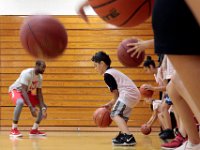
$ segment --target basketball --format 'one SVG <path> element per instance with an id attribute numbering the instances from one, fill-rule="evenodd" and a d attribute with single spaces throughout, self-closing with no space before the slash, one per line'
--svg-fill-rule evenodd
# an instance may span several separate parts
<path id="1" fill-rule="evenodd" d="M 151 16 L 152 12 L 153 4 L 154 4 L 154 0 L 90 0 L 88 1 L 90 5 L 99 16 L 101 18 L 108 23 L 121 27 L 130 27 L 135 26 L 141 23 L 142 23 Z"/>
<path id="2" fill-rule="evenodd" d="M 151 98 L 154 92 L 151 90 L 146 90 L 145 88 L 146 84 L 142 84 L 144 85 L 140 86 L 140 89 L 139 89 L 142 96 L 146 97 L 147 98 Z"/>
<path id="3" fill-rule="evenodd" d="M 96 110 L 93 115 L 93 119 L 95 123 L 98 127 L 107 127 L 111 124 L 112 120 L 110 117 L 110 111 L 107 109 L 103 107 L 97 109 Z"/>
<path id="4" fill-rule="evenodd" d="M 23 48 L 27 50 L 31 55 L 38 58 L 38 57 L 43 58 L 54 58 L 62 54 L 67 46 L 67 42 L 68 40 L 66 31 L 63 25 L 56 19 L 50 16 L 46 16 L 39 15 L 37 16 L 31 16 L 27 17 L 21 27 L 20 32 L 20 38 Z"/>
<path id="5" fill-rule="evenodd" d="M 139 41 L 136 39 L 128 38 L 130 39 L 126 39 L 121 42 L 118 47 L 117 55 L 119 60 L 121 63 L 122 64 L 127 67 L 136 67 L 142 63 L 145 57 L 145 53 L 143 51 L 137 59 L 137 55 L 136 55 L 133 57 L 131 57 L 131 53 L 129 53 L 126 51 L 132 47 L 127 46 L 128 43 L 136 43 Z"/>
<path id="6" fill-rule="evenodd" d="M 144 123 L 141 127 L 141 129 L 140 129 L 143 134 L 146 135 L 150 134 L 151 132 L 151 127 L 149 127 L 145 124 Z"/>

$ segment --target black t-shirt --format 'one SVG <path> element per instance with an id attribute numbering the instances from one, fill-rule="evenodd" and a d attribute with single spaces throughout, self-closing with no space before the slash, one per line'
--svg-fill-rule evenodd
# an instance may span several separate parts
<path id="1" fill-rule="evenodd" d="M 105 73 L 104 76 L 104 80 L 105 82 L 108 86 L 111 92 L 112 92 L 112 91 L 117 89 L 117 85 L 116 81 L 112 75 L 107 73 Z"/>

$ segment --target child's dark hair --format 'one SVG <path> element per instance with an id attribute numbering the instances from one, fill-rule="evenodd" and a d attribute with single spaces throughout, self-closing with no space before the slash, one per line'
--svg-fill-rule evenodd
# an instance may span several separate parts
<path id="1" fill-rule="evenodd" d="M 38 66 L 42 66 L 40 65 L 45 64 L 45 61 L 40 59 L 39 59 L 37 61 L 36 59 L 35 65 Z"/>
<path id="2" fill-rule="evenodd" d="M 154 60 L 152 60 L 151 56 L 147 56 L 146 60 L 144 62 L 143 66 L 146 67 L 150 68 L 150 64 L 151 65 L 155 68 L 156 67 L 155 64 Z"/>
<path id="3" fill-rule="evenodd" d="M 100 51 L 96 53 L 95 54 L 92 58 L 91 60 L 97 63 L 100 63 L 102 60 L 109 68 L 111 64 L 111 60 L 109 56 L 110 55 L 108 55 L 104 52 L 102 51 Z"/>

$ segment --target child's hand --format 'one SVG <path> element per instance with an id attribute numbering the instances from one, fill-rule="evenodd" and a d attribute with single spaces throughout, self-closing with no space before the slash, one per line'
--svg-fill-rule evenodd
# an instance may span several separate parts
<path id="1" fill-rule="evenodd" d="M 145 90 L 150 90 L 154 91 L 154 87 L 152 85 L 148 84 L 144 86 Z"/>
<path id="2" fill-rule="evenodd" d="M 89 21 L 87 15 L 85 13 L 84 9 L 79 9 L 81 10 L 78 10 L 77 14 L 79 14 L 82 19 L 87 23 L 89 23 Z"/>
<path id="3" fill-rule="evenodd" d="M 112 106 L 110 103 L 108 103 L 104 105 L 101 107 L 105 107 L 107 109 L 111 110 Z"/>
<path id="4" fill-rule="evenodd" d="M 78 7 L 77 14 L 79 14 L 82 19 L 87 23 L 89 23 L 89 21 L 87 15 L 85 13 L 84 8 L 89 5 L 88 1 L 86 1 Z"/>
<path id="5" fill-rule="evenodd" d="M 149 128 L 151 128 L 151 125 L 147 123 L 145 125 Z"/>
<path id="6" fill-rule="evenodd" d="M 140 54 L 144 51 L 145 51 L 146 47 L 146 41 L 143 41 L 141 40 L 139 38 L 137 43 L 130 43 L 126 45 L 130 47 L 127 51 L 129 54 L 130 52 L 130 56 L 133 57 L 136 55 L 136 58 L 139 58 Z"/>

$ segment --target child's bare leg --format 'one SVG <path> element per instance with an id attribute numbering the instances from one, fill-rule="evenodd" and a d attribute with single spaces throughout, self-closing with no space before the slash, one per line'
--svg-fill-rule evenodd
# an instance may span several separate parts
<path id="1" fill-rule="evenodd" d="M 200 141 L 200 140 L 196 126 L 193 118 L 193 114 L 190 108 L 187 104 L 185 100 L 181 97 L 177 91 L 176 87 L 177 85 L 172 82 L 171 81 L 168 85 L 167 90 L 169 95 L 173 102 L 174 106 L 175 109 L 178 114 L 183 122 L 185 129 L 188 135 L 188 137 L 191 143 L 196 144 L 198 144 Z"/>
<path id="2" fill-rule="evenodd" d="M 164 102 L 162 105 L 162 113 L 164 121 L 164 123 L 166 127 L 166 129 L 172 129 L 172 127 L 170 115 L 168 109 L 169 111 L 170 106 Z"/>
<path id="3" fill-rule="evenodd" d="M 198 121 L 200 122 L 200 91 L 199 93 L 200 85 L 200 68 L 199 70 L 200 64 L 200 56 L 186 55 L 168 55 L 168 56 L 174 67 L 179 77 L 188 93 L 188 94 L 191 98 L 190 103 L 192 109 Z"/>
<path id="4" fill-rule="evenodd" d="M 117 125 L 122 133 L 131 134 L 129 130 L 126 122 L 123 118 L 118 115 L 117 115 L 113 117 L 112 118 L 112 119 Z"/>

